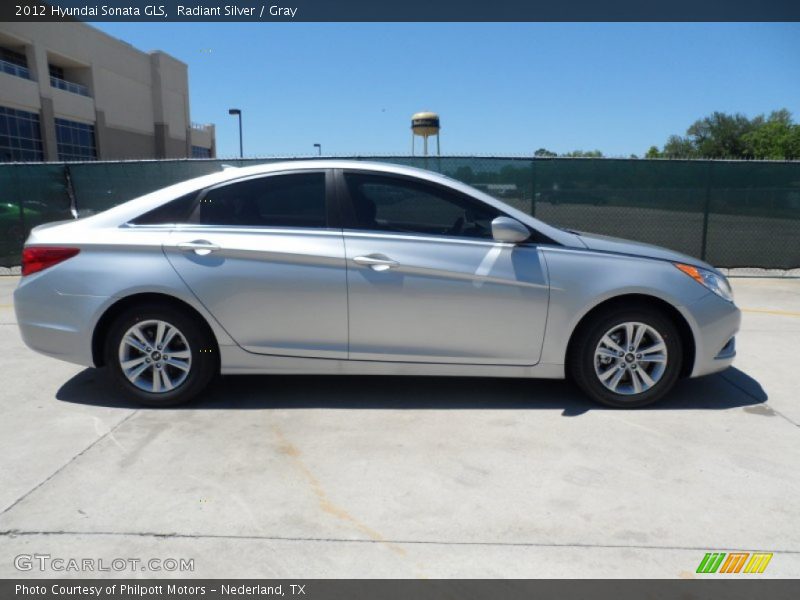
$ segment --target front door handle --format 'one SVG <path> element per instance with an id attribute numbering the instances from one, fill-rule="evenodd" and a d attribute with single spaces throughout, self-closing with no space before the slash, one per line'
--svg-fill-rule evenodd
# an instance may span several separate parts
<path id="1" fill-rule="evenodd" d="M 399 266 L 399 263 L 383 255 L 374 255 L 358 256 L 353 258 L 353 262 L 360 265 L 369 267 L 373 270 L 379 272 L 388 270 L 395 267 Z"/>
<path id="2" fill-rule="evenodd" d="M 191 251 L 200 256 L 205 256 L 220 249 L 219 246 L 205 240 L 196 240 L 189 242 L 182 242 L 177 244 L 177 247 L 181 250 L 186 252 Z"/>

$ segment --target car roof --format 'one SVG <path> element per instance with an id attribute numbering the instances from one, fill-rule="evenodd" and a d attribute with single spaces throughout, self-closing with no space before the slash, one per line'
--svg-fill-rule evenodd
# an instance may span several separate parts
<path id="1" fill-rule="evenodd" d="M 214 175 L 221 175 L 220 181 L 226 181 L 249 176 L 277 172 L 295 170 L 328 169 L 341 169 L 374 171 L 384 173 L 402 174 L 434 181 L 439 180 L 447 182 L 448 184 L 457 183 L 454 179 L 429 170 L 393 163 L 347 159 L 313 159 L 311 160 L 299 160 L 281 161 L 243 167 L 232 167 L 225 165 L 225 169 L 220 173 Z"/>
<path id="2" fill-rule="evenodd" d="M 177 183 L 134 199 L 83 220 L 89 226 L 94 225 L 105 226 L 124 225 L 134 218 L 171 200 L 207 187 L 247 177 L 282 172 L 309 170 L 340 169 L 368 171 L 408 176 L 418 179 L 440 184 L 478 199 L 525 223 L 559 243 L 570 246 L 583 246 L 575 235 L 542 222 L 527 214 L 473 187 L 441 174 L 418 168 L 398 164 L 348 159 L 317 159 L 303 160 L 279 161 L 244 167 L 226 167 L 221 171 Z"/>

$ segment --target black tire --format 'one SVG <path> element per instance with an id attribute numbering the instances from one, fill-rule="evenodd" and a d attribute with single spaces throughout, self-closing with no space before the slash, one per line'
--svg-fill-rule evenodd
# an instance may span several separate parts
<path id="1" fill-rule="evenodd" d="M 679 332 L 672 320 L 660 311 L 646 306 L 633 306 L 631 307 L 617 307 L 599 314 L 576 332 L 567 360 L 569 373 L 574 382 L 593 400 L 604 405 L 616 408 L 637 408 L 651 404 L 659 400 L 669 392 L 679 378 L 683 360 L 682 345 Z M 641 323 L 650 327 L 661 336 L 666 347 L 666 364 L 660 376 L 650 388 L 638 393 L 633 392 L 629 394 L 616 393 L 604 385 L 595 369 L 595 353 L 604 334 L 625 323 Z M 627 363 L 628 355 L 627 348 L 622 348 L 627 352 L 624 357 L 609 359 L 608 369 L 621 364 L 621 371 L 629 370 L 623 376 L 623 387 L 632 388 L 633 384 L 631 377 L 638 376 L 640 385 L 643 380 L 640 375 L 630 372 L 631 364 Z M 639 371 L 656 368 L 654 364 L 643 367 L 634 358 L 633 362 L 639 366 Z"/>
<path id="2" fill-rule="evenodd" d="M 167 407 L 186 403 L 193 399 L 206 388 L 219 371 L 219 360 L 216 342 L 208 326 L 194 315 L 175 306 L 164 303 L 144 303 L 126 310 L 117 317 L 109 328 L 104 350 L 106 370 L 113 383 L 130 399 L 143 405 L 154 407 Z M 191 356 L 188 373 L 181 382 L 169 391 L 154 392 L 142 389 L 130 381 L 121 367 L 120 348 L 123 338 L 132 327 L 140 323 L 149 340 L 152 336 L 152 326 L 146 324 L 152 321 L 162 321 L 176 328 L 186 343 L 182 344 L 180 338 L 170 344 L 176 353 L 180 350 Z M 175 382 L 183 376 L 184 371 L 171 366 L 165 361 L 157 363 L 159 368 L 177 375 L 174 379 L 170 376 L 170 383 Z M 156 362 L 152 361 L 152 367 L 148 367 L 148 373 L 153 373 Z M 139 350 L 134 351 L 140 354 L 134 358 L 147 355 Z M 159 378 L 159 386 L 168 380 Z"/>

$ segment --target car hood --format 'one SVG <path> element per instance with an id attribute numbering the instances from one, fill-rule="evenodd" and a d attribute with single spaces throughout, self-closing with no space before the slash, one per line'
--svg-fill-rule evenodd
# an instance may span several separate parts
<path id="1" fill-rule="evenodd" d="M 586 247 L 591 250 L 638 256 L 675 262 L 679 262 L 703 268 L 718 272 L 715 268 L 701 260 L 682 253 L 658 246 L 624 239 L 583 232 L 575 232 Z"/>

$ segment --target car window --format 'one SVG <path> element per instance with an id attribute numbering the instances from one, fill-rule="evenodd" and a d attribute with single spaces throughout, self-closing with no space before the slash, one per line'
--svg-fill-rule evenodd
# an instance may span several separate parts
<path id="1" fill-rule="evenodd" d="M 132 220 L 131 223 L 138 225 L 154 225 L 183 223 L 187 221 L 198 192 L 195 191 L 191 193 L 171 201 Z"/>
<path id="2" fill-rule="evenodd" d="M 299 174 L 276 175 L 245 180 L 210 189 L 200 201 L 198 219 L 201 224 L 224 225 L 299 227 L 326 227 L 325 188 L 325 173 L 303 173 Z"/>
<path id="3" fill-rule="evenodd" d="M 498 210 L 479 201 L 441 187 L 398 178 L 346 172 L 345 179 L 355 214 L 355 226 L 360 229 L 491 239 L 491 221 L 502 213 Z"/>

